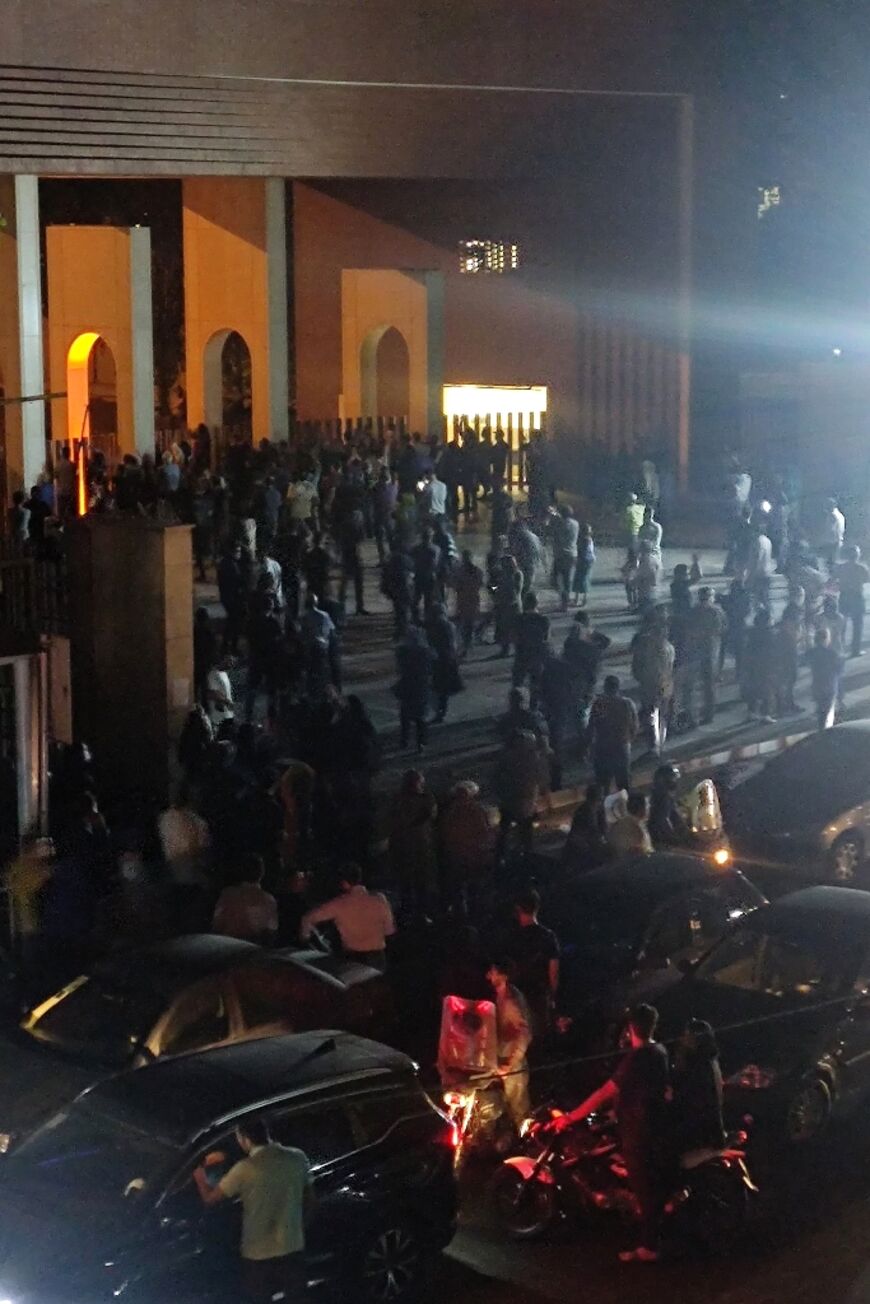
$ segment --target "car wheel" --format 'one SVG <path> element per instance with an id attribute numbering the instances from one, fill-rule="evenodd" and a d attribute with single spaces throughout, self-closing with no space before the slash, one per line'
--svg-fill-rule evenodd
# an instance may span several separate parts
<path id="1" fill-rule="evenodd" d="M 865 860 L 865 847 L 861 834 L 854 830 L 848 830 L 837 838 L 830 851 L 830 877 L 832 882 L 841 886 L 853 886 L 861 879 Z"/>
<path id="2" fill-rule="evenodd" d="M 797 1145 L 810 1142 L 818 1138 L 824 1131 L 829 1121 L 832 1109 L 832 1098 L 830 1089 L 824 1081 L 818 1079 L 807 1083 L 797 1091 L 788 1104 L 785 1116 L 786 1137 L 789 1143 Z"/>
<path id="3" fill-rule="evenodd" d="M 410 1298 L 419 1286 L 424 1273 L 425 1255 L 416 1233 L 405 1224 L 398 1223 L 375 1234 L 365 1248 L 359 1261 L 359 1272 L 353 1274 L 355 1287 L 367 1304 L 390 1304 Z"/>

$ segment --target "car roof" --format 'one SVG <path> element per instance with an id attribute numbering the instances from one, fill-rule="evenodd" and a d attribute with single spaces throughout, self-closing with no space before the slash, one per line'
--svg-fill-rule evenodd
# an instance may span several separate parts
<path id="1" fill-rule="evenodd" d="M 101 1114 L 179 1147 L 188 1144 L 213 1127 L 274 1100 L 282 1100 L 356 1079 L 373 1080 L 414 1075 L 417 1067 L 409 1057 L 382 1044 L 341 1031 L 327 1030 L 258 1039 L 163 1059 L 145 1067 L 122 1072 L 91 1087 L 78 1099 Z"/>
<path id="2" fill-rule="evenodd" d="M 120 978 L 125 984 L 140 982 L 161 991 L 172 991 L 191 982 L 222 972 L 258 957 L 265 958 L 270 954 L 253 943 L 214 934 L 189 934 L 121 953 L 95 966 L 93 973 Z"/>
<path id="3" fill-rule="evenodd" d="M 718 867 L 710 860 L 686 852 L 670 851 L 634 856 L 584 872 L 575 885 L 581 894 L 588 888 L 610 888 L 635 890 L 639 896 L 662 896 L 685 887 L 717 880 L 736 872 L 733 866 Z"/>
<path id="4" fill-rule="evenodd" d="M 870 927 L 870 892 L 835 886 L 815 886 L 796 891 L 777 900 L 767 908 L 766 916 L 818 924 L 844 920 L 854 921 L 859 926 L 863 923 Z"/>

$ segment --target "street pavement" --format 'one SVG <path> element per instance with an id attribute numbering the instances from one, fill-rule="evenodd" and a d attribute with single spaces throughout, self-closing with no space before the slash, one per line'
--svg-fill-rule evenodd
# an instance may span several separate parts
<path id="1" fill-rule="evenodd" d="M 584 1225 L 569 1223 L 542 1243 L 512 1243 L 493 1222 L 487 1196 L 487 1176 L 478 1176 L 465 1190 L 460 1231 L 433 1279 L 430 1298 L 468 1304 L 541 1304 L 545 1301 L 590 1299 L 605 1304 L 636 1298 L 672 1304 L 870 1304 L 870 1120 L 848 1125 L 819 1151 L 793 1159 L 765 1183 L 756 1219 L 741 1250 L 723 1262 L 684 1257 L 652 1267 L 619 1265 L 616 1254 L 625 1244 L 625 1230 L 598 1216 Z M 375 550 L 366 544 L 365 600 L 371 616 L 349 616 L 344 642 L 344 691 L 359 693 L 384 741 L 383 765 L 376 784 L 382 793 L 393 791 L 404 768 L 420 765 L 437 792 L 459 778 L 474 777 L 491 798 L 490 770 L 498 750 L 495 723 L 506 707 L 511 662 L 494 656 L 495 649 L 475 646 L 462 668 L 466 690 L 452 699 L 447 722 L 433 728 L 424 758 L 399 748 L 397 703 L 393 695 L 394 661 L 389 605 L 379 592 Z M 769 725 L 748 721 L 730 665 L 721 684 L 715 722 L 668 741 L 667 757 L 702 770 L 708 759 L 812 729 L 808 676 L 802 670 L 796 696 L 805 711 Z M 630 685 L 628 647 L 637 622 L 628 614 L 618 572 L 622 557 L 615 549 L 601 548 L 588 605 L 594 624 L 613 640 L 605 666 Z M 847 716 L 870 715 L 870 657 L 849 661 L 845 682 Z M 553 643 L 559 648 L 572 620 L 559 612 L 556 594 L 544 583 L 538 588 L 543 610 L 552 618 Z M 724 589 L 723 553 L 707 549 L 700 554 L 706 582 Z M 470 547 L 480 565 L 489 546 L 485 534 L 460 531 L 459 547 Z M 566 806 L 548 819 L 540 840 L 557 838 L 571 816 Z M 665 579 L 669 582 L 675 563 L 691 561 L 690 551 L 665 548 Z M 221 615 L 214 585 L 197 585 L 197 599 Z M 565 784 L 585 782 L 585 768 L 568 759 Z M 774 582 L 774 608 L 777 613 L 786 595 L 784 580 Z M 634 770 L 640 783 L 649 778 L 654 765 L 641 762 Z"/>

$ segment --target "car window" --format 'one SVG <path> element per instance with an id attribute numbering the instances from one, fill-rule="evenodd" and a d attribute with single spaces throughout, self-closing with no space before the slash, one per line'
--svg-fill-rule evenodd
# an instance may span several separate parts
<path id="1" fill-rule="evenodd" d="M 746 905 L 742 898 L 735 895 L 726 884 L 716 883 L 706 888 L 700 887 L 668 902 L 655 917 L 645 947 L 646 953 L 658 960 L 669 960 L 673 963 L 697 958 L 706 953 L 722 936 L 732 922 L 746 912 Z"/>
<path id="2" fill-rule="evenodd" d="M 229 1021 L 221 983 L 216 980 L 209 980 L 187 989 L 176 998 L 159 1033 L 155 1053 L 159 1055 L 171 1055 L 202 1048 L 227 1039 L 229 1035 Z"/>
<path id="3" fill-rule="evenodd" d="M 392 1132 L 406 1120 L 422 1117 L 430 1120 L 432 1112 L 429 1102 L 420 1087 L 410 1087 L 353 1098 L 347 1102 L 347 1107 L 358 1146 L 369 1145 L 376 1143 Z"/>
<path id="4" fill-rule="evenodd" d="M 696 977 L 703 981 L 783 999 L 830 999 L 842 995 L 854 982 L 858 961 L 858 954 L 854 945 L 843 945 L 837 937 L 827 941 L 821 936 L 792 935 L 739 927 L 724 939 L 699 966 Z"/>
<path id="5" fill-rule="evenodd" d="M 276 963 L 268 966 L 246 966 L 236 971 L 233 980 L 245 1026 L 250 1029 L 276 1024 L 280 1024 L 290 1030 L 307 1030 L 329 1025 L 332 1012 L 332 989 L 328 983 L 290 963 Z"/>
<path id="6" fill-rule="evenodd" d="M 289 1111 L 269 1116 L 269 1126 L 272 1139 L 280 1144 L 300 1149 L 306 1154 L 312 1166 L 322 1165 L 349 1153 L 359 1148 L 348 1113 L 341 1105 L 331 1104 Z"/>
<path id="7" fill-rule="evenodd" d="M 130 1058 L 136 1046 L 147 1033 L 161 1013 L 163 999 L 148 989 L 130 988 L 110 976 L 81 977 L 34 1011 L 27 1029 L 37 1038 L 47 1040 L 72 1051 L 91 1054 L 96 1058 L 121 1065 Z"/>

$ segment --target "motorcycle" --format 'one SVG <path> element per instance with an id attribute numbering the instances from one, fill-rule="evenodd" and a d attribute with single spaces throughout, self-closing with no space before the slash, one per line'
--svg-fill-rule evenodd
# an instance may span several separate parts
<path id="1" fill-rule="evenodd" d="M 516 1239 L 534 1239 L 571 1214 L 585 1216 L 592 1212 L 610 1212 L 629 1220 L 637 1217 L 637 1206 L 620 1152 L 613 1118 L 594 1115 L 561 1133 L 552 1127 L 550 1118 L 545 1122 L 530 1120 L 524 1125 L 523 1153 L 506 1158 L 496 1176 L 493 1189 L 494 1207 L 501 1224 Z M 732 1133 L 723 1149 L 694 1151 L 681 1157 L 674 1170 L 672 1191 L 665 1205 L 663 1232 L 698 1243 L 709 1252 L 725 1253 L 740 1237 L 748 1218 L 751 1199 L 756 1191 L 747 1167 L 745 1154 L 746 1132 Z"/>

